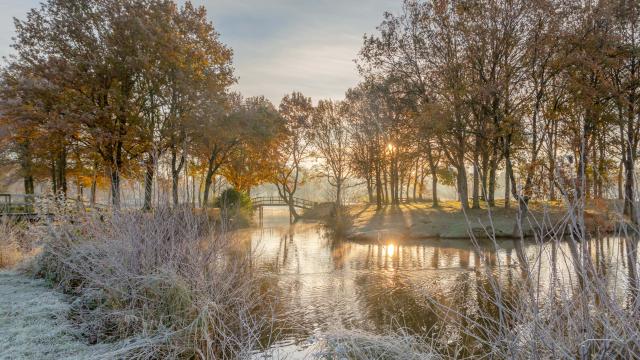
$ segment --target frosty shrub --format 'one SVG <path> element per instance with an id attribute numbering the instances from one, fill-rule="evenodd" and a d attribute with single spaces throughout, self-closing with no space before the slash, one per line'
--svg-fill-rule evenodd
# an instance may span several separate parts
<path id="1" fill-rule="evenodd" d="M 248 259 L 220 227 L 210 223 L 205 216 L 197 216 L 187 209 L 160 209 L 151 213 L 135 212 L 120 212 L 100 219 L 88 216 L 50 228 L 49 238 L 37 262 L 39 274 L 75 298 L 69 315 L 82 329 L 83 334 L 92 343 L 119 341 L 125 344 L 114 356 L 148 359 L 167 358 L 245 358 L 250 351 L 260 347 L 261 333 L 271 325 L 270 294 L 260 287 L 260 279 L 252 273 Z"/>

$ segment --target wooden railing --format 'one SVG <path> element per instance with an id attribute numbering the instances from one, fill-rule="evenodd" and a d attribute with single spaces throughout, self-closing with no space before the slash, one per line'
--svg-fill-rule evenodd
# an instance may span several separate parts
<path id="1" fill-rule="evenodd" d="M 17 194 L 0 193 L 0 216 L 6 216 L 20 218 L 33 218 L 41 216 L 49 216 L 63 209 L 88 209 L 105 210 L 109 207 L 98 204 L 93 204 L 77 199 L 56 197 L 49 195 Z"/>
<path id="2" fill-rule="evenodd" d="M 36 200 L 39 198 L 35 195 L 23 194 L 8 194 L 0 194 L 0 214 L 30 214 L 36 212 L 35 208 Z"/>
<path id="3" fill-rule="evenodd" d="M 256 208 L 267 206 L 286 206 L 290 205 L 279 196 L 266 196 L 264 197 L 256 197 L 251 199 L 253 207 Z M 315 202 L 300 198 L 294 197 L 293 200 L 293 206 L 298 208 L 307 209 L 311 209 L 318 204 Z"/>

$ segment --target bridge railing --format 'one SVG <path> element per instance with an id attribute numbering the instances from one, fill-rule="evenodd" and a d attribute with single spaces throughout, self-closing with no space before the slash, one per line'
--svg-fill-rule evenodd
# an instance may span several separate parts
<path id="1" fill-rule="evenodd" d="M 6 214 L 10 215 L 17 214 L 51 213 L 62 208 L 69 209 L 84 209 L 93 208 L 97 210 L 103 210 L 108 209 L 108 206 L 97 204 L 90 204 L 87 202 L 79 199 L 58 197 L 51 195 L 17 194 L 0 193 L 0 214 Z"/>
<path id="2" fill-rule="evenodd" d="M 37 197 L 36 195 L 26 194 L 0 194 L 0 213 L 6 213 L 10 214 L 15 213 L 31 213 L 35 212 L 35 208 Z"/>
<path id="3" fill-rule="evenodd" d="M 270 206 L 286 206 L 289 204 L 279 196 L 262 196 L 260 197 L 255 197 L 251 199 L 253 207 Z M 301 198 L 293 197 L 293 205 L 296 207 L 307 209 L 314 207 L 318 203 Z"/>

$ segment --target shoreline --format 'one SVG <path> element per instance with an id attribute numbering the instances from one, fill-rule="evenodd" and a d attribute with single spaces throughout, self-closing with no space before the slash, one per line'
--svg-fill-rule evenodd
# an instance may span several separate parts
<path id="1" fill-rule="evenodd" d="M 517 208 L 506 209 L 497 207 L 491 208 L 470 209 L 463 213 L 456 202 L 448 201 L 433 209 L 430 203 L 411 203 L 394 206 L 388 205 L 377 211 L 374 205 L 357 205 L 349 208 L 351 224 L 344 236 L 347 240 L 364 241 L 377 241 L 383 239 L 400 241 L 421 240 L 471 240 L 472 236 L 479 241 L 492 239 L 511 240 L 520 238 L 517 223 Z M 566 208 L 559 204 L 531 204 L 527 218 L 522 220 L 523 238 L 532 238 L 537 233 L 545 233 L 552 230 L 557 235 L 569 235 L 571 230 L 567 225 Z M 585 225 L 588 231 L 598 231 L 602 234 L 612 233 L 618 228 L 619 214 L 611 210 L 610 204 L 603 208 L 589 207 L 585 212 Z"/>

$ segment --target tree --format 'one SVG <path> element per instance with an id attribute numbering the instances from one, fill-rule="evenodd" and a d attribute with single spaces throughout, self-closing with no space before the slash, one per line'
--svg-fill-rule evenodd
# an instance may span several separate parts
<path id="1" fill-rule="evenodd" d="M 147 164 L 162 152 L 165 146 L 161 138 L 166 136 L 170 139 L 169 146 L 177 154 L 177 147 L 186 142 L 185 120 L 193 108 L 195 95 L 218 94 L 232 82 L 230 63 L 231 52 L 219 42 L 211 24 L 207 21 L 204 8 L 194 8 L 189 2 L 180 10 L 172 1 L 138 1 L 118 0 L 88 1 L 50 0 L 30 12 L 24 21 L 16 20 L 16 40 L 14 46 L 17 53 L 9 66 L 48 88 L 55 90 L 64 101 L 55 103 L 65 111 L 52 112 L 43 101 L 38 104 L 38 111 L 53 118 L 63 118 L 63 122 L 75 130 L 73 139 L 99 155 L 109 174 L 112 203 L 117 208 L 120 204 L 120 181 L 122 174 L 135 169 L 136 160 L 143 154 L 147 154 Z M 61 167 L 66 167 L 66 142 L 61 142 Z M 147 165 L 147 186 L 151 183 L 152 167 Z M 175 163 L 183 163 L 184 152 Z"/>
<path id="2" fill-rule="evenodd" d="M 350 164 L 351 151 L 350 153 L 351 140 L 345 118 L 345 104 L 340 102 L 336 102 L 329 100 L 321 100 L 318 104 L 312 118 L 310 130 L 310 136 L 314 149 L 320 157 L 321 162 L 319 169 L 321 176 L 325 178 L 335 191 L 334 205 L 338 213 L 344 202 L 343 194 L 348 185 L 347 181 L 351 178 L 352 172 Z"/>
<path id="3" fill-rule="evenodd" d="M 240 124 L 242 129 L 240 133 L 239 144 L 229 157 L 229 161 L 225 163 L 222 169 L 222 173 L 229 182 L 238 190 L 250 193 L 251 188 L 271 179 L 275 171 L 275 164 L 274 160 L 277 156 L 278 147 L 284 135 L 285 125 L 283 119 L 270 101 L 261 96 L 246 99 L 238 112 L 232 114 L 232 118 Z"/>
<path id="4" fill-rule="evenodd" d="M 294 205 L 294 196 L 305 175 L 303 172 L 303 163 L 309 156 L 309 147 L 308 134 L 313 108 L 311 99 L 298 92 L 294 92 L 285 96 L 280 103 L 279 110 L 280 115 L 284 121 L 285 132 L 284 137 L 279 143 L 276 160 L 274 182 L 277 188 L 279 196 L 288 204 L 289 210 L 292 216 L 296 221 L 299 217 Z"/>

